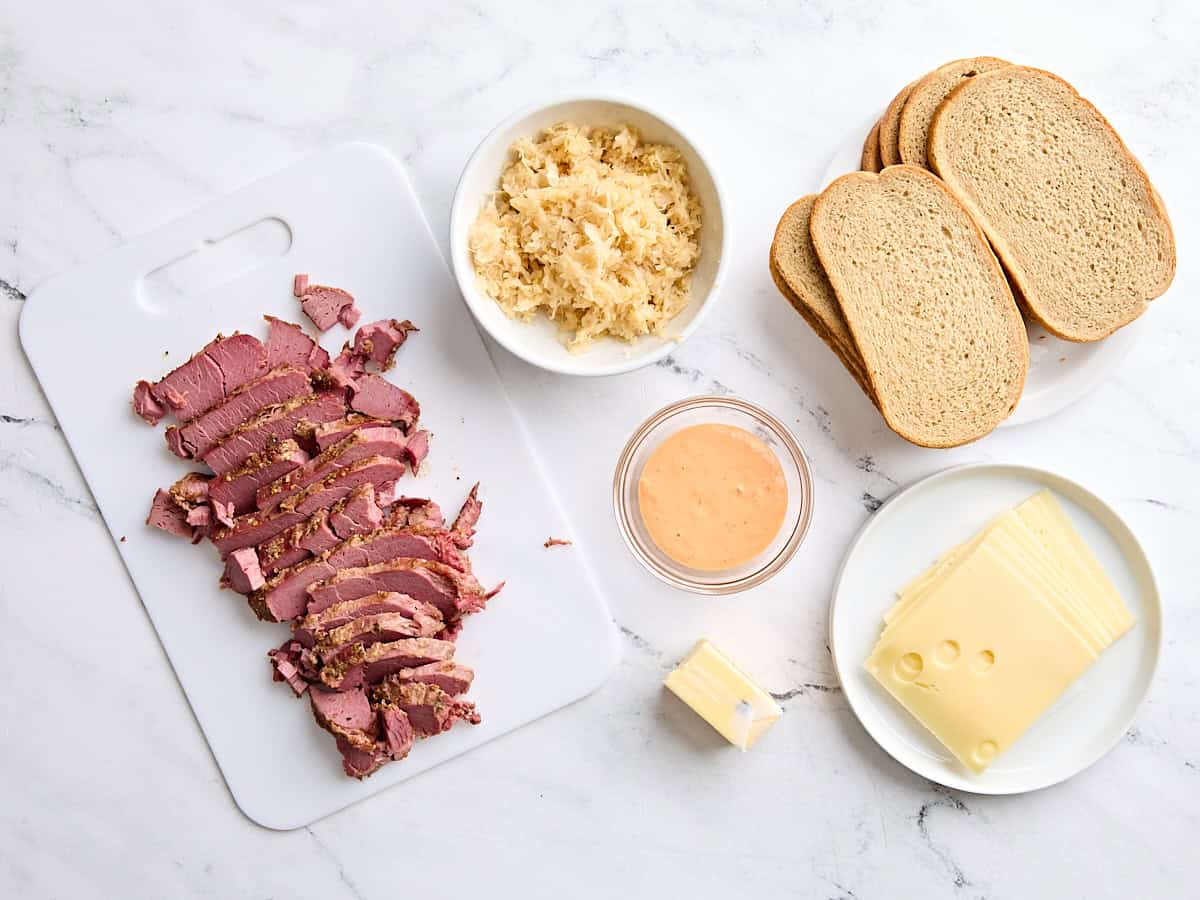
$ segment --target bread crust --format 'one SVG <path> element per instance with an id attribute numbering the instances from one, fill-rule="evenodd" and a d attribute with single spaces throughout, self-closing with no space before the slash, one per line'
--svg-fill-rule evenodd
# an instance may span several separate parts
<path id="1" fill-rule="evenodd" d="M 868 133 L 863 146 L 860 164 L 862 170 L 877 173 L 881 170 L 883 166 L 880 154 L 880 144 L 879 140 L 880 124 L 878 120 Z"/>
<path id="2" fill-rule="evenodd" d="M 1026 313 L 1055 337 L 1078 343 L 1090 343 L 1107 338 L 1142 315 L 1151 302 L 1167 290 L 1174 279 L 1177 262 L 1176 241 L 1170 219 L 1160 194 L 1154 187 L 1140 161 L 1130 152 L 1119 134 L 1097 108 L 1064 79 L 1050 72 L 1032 67 L 1012 66 L 979 75 L 966 80 L 952 91 L 938 108 L 929 128 L 929 159 L 932 170 L 946 182 L 947 186 L 985 233 Z M 1013 69 L 1031 72 L 1051 80 L 1064 87 L 1095 116 L 1097 120 L 1116 140 L 1122 154 L 1148 185 L 1151 202 L 1165 226 L 1169 238 L 1170 258 L 1167 273 L 1157 291 L 1145 300 L 1133 315 L 1117 321 L 1111 327 L 1095 336 L 1084 337 L 1065 332 L 1047 319 L 1044 313 L 1039 311 L 1037 298 L 1015 262 L 1015 255 L 1009 243 L 989 225 L 983 212 L 964 189 L 955 186 L 953 174 L 945 172 L 945 160 L 939 163 L 935 149 L 936 139 L 946 113 L 975 80 L 1002 77 Z"/>
<path id="3" fill-rule="evenodd" d="M 904 104 L 907 100 L 909 95 L 918 82 L 914 81 L 906 85 L 892 100 L 880 120 L 879 144 L 881 161 L 883 167 L 900 164 L 901 160 L 899 154 L 898 141 L 899 121 Z"/>
<path id="4" fill-rule="evenodd" d="M 985 259 L 989 260 L 998 283 L 1003 285 L 1012 302 L 1012 315 L 1008 317 L 1009 342 L 1020 355 L 1020 379 L 1013 391 L 1013 400 L 1008 410 L 986 430 L 952 442 L 932 441 L 923 436 L 906 431 L 889 415 L 887 398 L 881 392 L 874 372 L 864 359 L 864 373 L 870 387 L 870 394 L 889 428 L 901 437 L 913 444 L 934 449 L 944 449 L 964 445 L 986 436 L 1016 408 L 1022 394 L 1028 369 L 1028 340 L 1023 321 L 1000 263 L 978 223 L 956 194 L 948 189 L 937 176 L 918 166 L 901 165 L 885 167 L 881 173 L 855 172 L 841 176 L 828 186 L 815 202 L 812 215 L 817 216 L 818 212 L 828 201 L 830 191 L 837 185 L 852 180 L 876 182 L 889 177 L 889 173 L 901 170 L 912 173 L 937 185 L 961 211 L 985 251 Z M 839 300 L 844 292 L 839 290 L 838 279 L 831 272 L 831 262 L 814 234 L 814 247 Z M 853 318 L 846 315 L 846 325 L 860 348 L 863 340 Z"/>
<path id="5" fill-rule="evenodd" d="M 899 158 L 901 162 L 927 168 L 927 151 L 924 158 L 909 158 L 912 154 L 906 154 L 906 145 L 919 143 L 922 148 L 926 148 L 930 123 L 919 117 L 919 101 L 932 91 L 937 90 L 940 80 L 948 73 L 958 69 L 965 69 L 957 77 L 963 81 L 976 76 L 965 73 L 973 69 L 981 70 L 976 74 L 1013 65 L 1007 61 L 996 57 L 980 56 L 951 61 L 939 67 L 916 81 L 905 100 L 899 115 L 896 138 Z"/>

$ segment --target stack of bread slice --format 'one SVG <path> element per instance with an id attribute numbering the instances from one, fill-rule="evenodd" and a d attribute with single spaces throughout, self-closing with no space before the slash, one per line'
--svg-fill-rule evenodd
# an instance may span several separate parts
<path id="1" fill-rule="evenodd" d="M 1169 286 L 1175 271 L 1175 244 L 1165 208 L 1142 168 L 1101 114 L 1058 76 L 988 56 L 950 62 L 901 89 L 868 135 L 862 150 L 862 171 L 838 178 L 820 195 L 800 198 L 782 214 L 771 250 L 771 273 L 781 292 L 837 355 L 895 432 L 920 446 L 951 447 L 980 438 L 999 424 L 1017 406 L 1029 361 L 1021 313 L 1066 341 L 1098 341 L 1135 319 Z"/>

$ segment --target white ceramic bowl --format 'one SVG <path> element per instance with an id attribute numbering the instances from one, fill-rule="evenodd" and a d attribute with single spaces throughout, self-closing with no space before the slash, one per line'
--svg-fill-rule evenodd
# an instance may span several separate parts
<path id="1" fill-rule="evenodd" d="M 509 351 L 533 365 L 562 374 L 597 376 L 617 374 L 646 366 L 668 355 L 697 328 L 717 297 L 728 249 L 721 194 L 713 173 L 697 146 L 677 127 L 662 116 L 632 102 L 611 98 L 565 99 L 519 112 L 495 128 L 481 143 L 468 162 L 458 184 L 451 213 L 450 246 L 452 268 L 467 305 L 484 330 Z M 468 231 L 489 195 L 496 190 L 513 141 L 564 121 L 588 126 L 629 124 L 637 128 L 646 142 L 667 144 L 679 149 L 687 164 L 691 184 L 702 205 L 701 254 L 692 276 L 689 303 L 660 336 L 646 336 L 630 343 L 602 337 L 583 350 L 570 352 L 558 327 L 543 315 L 526 322 L 509 318 L 492 298 L 478 288 L 468 245 Z"/>

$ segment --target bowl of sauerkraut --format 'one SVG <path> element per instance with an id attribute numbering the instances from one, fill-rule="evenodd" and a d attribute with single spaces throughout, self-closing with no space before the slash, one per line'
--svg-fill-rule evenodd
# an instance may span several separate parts
<path id="1" fill-rule="evenodd" d="M 609 98 L 564 99 L 515 114 L 491 132 L 472 155 L 459 182 L 451 213 L 451 265 L 466 302 L 483 329 L 509 351 L 533 365 L 562 374 L 609 375 L 633 370 L 664 358 L 695 330 L 716 298 L 728 249 L 721 195 L 710 167 L 693 141 L 661 115 L 628 101 Z"/>

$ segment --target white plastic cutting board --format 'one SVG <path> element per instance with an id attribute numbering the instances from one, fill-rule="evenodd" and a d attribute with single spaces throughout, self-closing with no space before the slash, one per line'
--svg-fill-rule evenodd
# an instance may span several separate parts
<path id="1" fill-rule="evenodd" d="M 20 337 L 237 804 L 252 820 L 274 829 L 299 828 L 582 697 L 600 685 L 617 659 L 614 627 L 578 547 L 543 548 L 547 536 L 569 537 L 571 533 L 397 162 L 380 147 L 350 143 L 310 158 L 41 286 L 24 304 Z M 265 653 L 287 636 L 286 626 L 258 622 L 242 597 L 217 587 L 220 564 L 211 544 L 193 545 L 144 525 L 152 493 L 180 477 L 188 466 L 167 451 L 162 426 L 150 428 L 130 410 L 130 390 L 138 378 L 156 379 L 223 330 L 265 335 L 264 313 L 304 322 L 290 286 L 296 271 L 355 294 L 365 322 L 384 317 L 411 318 L 422 330 L 408 339 L 388 377 L 412 391 L 422 404 L 422 425 L 433 432 L 429 458 L 407 493 L 434 498 L 452 517 L 474 481 L 480 481 L 484 509 L 471 559 L 486 587 L 504 579 L 508 584 L 483 613 L 468 619 L 456 656 L 477 671 L 469 699 L 476 701 L 484 722 L 417 743 L 408 758 L 359 783 L 343 775 L 332 738 L 314 724 L 307 704 L 271 678 Z M 234 243 L 242 246 L 240 274 L 216 286 L 203 287 Z M 334 352 L 350 333 L 336 325 L 322 340 Z M 195 251 L 201 251 L 164 273 L 145 276 Z"/>

